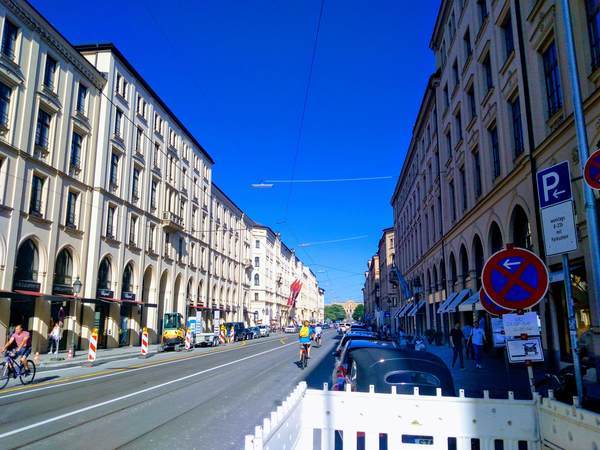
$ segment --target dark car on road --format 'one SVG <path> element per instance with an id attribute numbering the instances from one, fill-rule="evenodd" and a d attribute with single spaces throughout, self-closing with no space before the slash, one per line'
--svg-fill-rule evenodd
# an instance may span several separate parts
<path id="1" fill-rule="evenodd" d="M 339 352 L 336 352 L 336 358 L 332 375 L 332 382 L 335 389 L 341 387 L 345 384 L 345 381 L 339 387 L 340 381 L 347 380 L 346 379 L 349 372 L 352 360 L 351 356 L 354 351 L 363 348 L 384 348 L 397 349 L 398 347 L 396 343 L 392 341 L 385 341 L 371 338 L 369 339 L 363 339 L 347 340 Z"/>
<path id="2" fill-rule="evenodd" d="M 250 327 L 246 329 L 247 331 L 247 339 L 256 339 L 260 337 L 260 331 L 259 327 L 255 327 Z"/>
<path id="3" fill-rule="evenodd" d="M 413 395 L 414 388 L 419 388 L 420 395 L 436 395 L 436 389 L 440 387 L 444 396 L 455 396 L 454 382 L 450 371 L 443 361 L 435 355 L 427 352 L 378 347 L 356 349 L 349 354 L 346 363 L 348 368 L 347 379 L 353 391 L 368 392 L 370 384 L 374 386 L 375 392 L 385 393 L 390 392 L 392 385 L 396 387 L 397 393 Z"/>
<path id="4" fill-rule="evenodd" d="M 342 336 L 338 345 L 335 352 L 335 356 L 339 356 L 342 350 L 347 343 L 352 340 L 367 340 L 365 341 L 374 340 L 380 339 L 378 333 L 365 331 L 353 332 L 352 331 L 347 333 Z"/>

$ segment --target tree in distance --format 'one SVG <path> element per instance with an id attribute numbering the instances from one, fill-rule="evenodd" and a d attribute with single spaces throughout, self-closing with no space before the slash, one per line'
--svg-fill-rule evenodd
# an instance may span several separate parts
<path id="1" fill-rule="evenodd" d="M 326 305 L 324 309 L 325 319 L 333 321 L 340 321 L 346 319 L 346 314 L 344 309 L 342 305 L 336 304 Z"/>
<path id="2" fill-rule="evenodd" d="M 359 322 L 363 321 L 364 315 L 364 305 L 362 304 L 358 304 L 360 305 L 357 305 L 352 315 L 352 317 L 355 321 L 359 321 Z"/>

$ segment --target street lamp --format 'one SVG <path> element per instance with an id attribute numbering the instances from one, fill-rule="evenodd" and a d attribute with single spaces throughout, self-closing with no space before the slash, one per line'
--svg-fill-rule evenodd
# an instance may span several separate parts
<path id="1" fill-rule="evenodd" d="M 71 335 L 71 344 L 72 356 L 75 357 L 75 325 L 77 317 L 77 300 L 78 294 L 81 292 L 82 284 L 78 275 L 72 285 L 75 301 L 73 312 L 73 317 Z"/>

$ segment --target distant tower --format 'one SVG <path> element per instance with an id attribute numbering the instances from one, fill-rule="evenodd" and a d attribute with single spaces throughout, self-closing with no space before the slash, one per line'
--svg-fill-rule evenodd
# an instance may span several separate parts
<path id="1" fill-rule="evenodd" d="M 349 300 L 342 304 L 345 311 L 347 320 L 351 320 L 352 319 L 352 315 L 354 311 L 358 305 L 357 303 L 351 300 Z"/>

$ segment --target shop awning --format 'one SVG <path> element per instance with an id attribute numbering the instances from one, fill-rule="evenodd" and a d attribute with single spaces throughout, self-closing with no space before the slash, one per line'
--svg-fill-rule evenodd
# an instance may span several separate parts
<path id="1" fill-rule="evenodd" d="M 404 316 L 408 311 L 409 309 L 413 307 L 413 304 L 411 303 L 406 303 L 398 312 L 396 316 L 396 317 L 400 318 Z"/>
<path id="2" fill-rule="evenodd" d="M 451 295 L 446 298 L 440 306 L 438 310 L 438 314 L 441 314 L 445 313 L 448 307 L 452 302 L 458 294 L 458 293 L 453 292 Z"/>
<path id="3" fill-rule="evenodd" d="M 453 299 L 451 303 L 447 305 L 445 313 L 446 312 L 456 312 L 457 308 L 464 300 L 470 296 L 471 292 L 472 291 L 468 288 L 460 291 L 457 296 Z"/>
<path id="4" fill-rule="evenodd" d="M 420 300 L 407 314 L 407 316 L 416 316 L 416 315 L 419 311 L 425 304 L 426 303 L 425 300 Z"/>
<path id="5" fill-rule="evenodd" d="M 477 291 L 467 298 L 463 303 L 459 305 L 458 310 L 462 312 L 471 312 L 473 309 L 473 305 L 475 306 L 475 310 L 481 310 L 483 309 L 480 302 L 480 293 L 481 292 Z"/>

